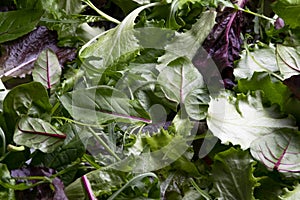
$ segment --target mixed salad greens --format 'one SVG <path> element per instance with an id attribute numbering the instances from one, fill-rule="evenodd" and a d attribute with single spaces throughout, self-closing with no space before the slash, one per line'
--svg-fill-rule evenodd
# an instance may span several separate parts
<path id="1" fill-rule="evenodd" d="M 224 0 L 22 0 L 8 0 L 0 2 L 0 80 L 0 199 L 184 199 L 223 199 L 227 200 L 254 199 L 300 199 L 300 89 L 300 2 L 296 0 L 240 0 L 232 2 Z"/>

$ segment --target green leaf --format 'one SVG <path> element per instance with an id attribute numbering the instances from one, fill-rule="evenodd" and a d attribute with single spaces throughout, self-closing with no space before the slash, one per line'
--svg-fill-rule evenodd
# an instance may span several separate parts
<path id="1" fill-rule="evenodd" d="M 11 178 L 10 173 L 6 165 L 1 163 L 0 164 L 0 178 L 1 176 L 0 184 L 0 197 L 1 199 L 14 200 L 16 199 L 14 190 L 10 189 L 6 187 L 5 188 L 6 184 L 14 184 L 14 182 Z"/>
<path id="2" fill-rule="evenodd" d="M 279 116 L 277 112 L 273 110 L 264 108 L 259 93 L 256 94 L 256 96 L 239 94 L 236 99 L 231 93 L 222 93 L 219 97 L 212 99 L 209 104 L 207 122 L 209 128 L 215 136 L 219 138 L 222 143 L 228 144 L 229 142 L 235 145 L 240 145 L 242 149 L 247 149 L 253 141 L 265 135 L 271 134 L 275 130 L 283 128 L 288 128 L 292 129 L 296 128 L 294 120 L 292 118 Z"/>
<path id="3" fill-rule="evenodd" d="M 19 122 L 14 135 L 14 142 L 19 145 L 23 145 L 32 148 L 37 149 L 41 151 L 46 153 L 50 153 L 52 152 L 62 145 L 64 140 L 67 136 L 61 132 L 54 127 L 50 124 L 49 123 L 37 118 L 35 118 L 23 117 Z"/>
<path id="4" fill-rule="evenodd" d="M 178 58 L 179 57 L 185 57 L 189 59 L 190 61 L 194 57 L 197 51 L 201 46 L 203 42 L 209 34 L 215 23 L 216 12 L 212 11 L 206 11 L 208 12 L 204 12 L 194 25 L 192 27 L 190 30 L 184 33 L 175 33 L 174 37 L 169 44 L 165 47 L 166 53 L 157 60 L 162 64 L 160 64 L 160 68 L 164 68 L 166 66 L 172 61 Z"/>
<path id="5" fill-rule="evenodd" d="M 192 63 L 184 58 L 179 58 L 169 63 L 160 73 L 158 77 L 158 83 L 162 86 L 162 90 L 163 90 L 166 96 L 170 101 L 174 101 L 178 104 L 185 103 L 185 99 L 189 93 L 196 89 L 205 87 L 204 81 L 202 76 L 200 72 L 192 65 Z"/>
<path id="6" fill-rule="evenodd" d="M 238 80 L 238 91 L 242 92 L 246 94 L 250 91 L 256 91 L 258 90 L 263 91 L 263 98 L 267 101 L 271 102 L 271 104 L 277 104 L 282 108 L 284 108 L 287 101 L 291 95 L 291 93 L 286 85 L 285 85 L 280 81 L 272 79 L 272 77 L 270 74 L 263 72 L 254 72 L 253 76 L 251 78 L 247 79 L 242 79 Z"/>
<path id="7" fill-rule="evenodd" d="M 38 10 L 17 10 L 19 11 L 0 12 L 0 43 L 1 43 L 16 39 L 28 33 L 34 29 L 34 28 L 38 23 L 43 13 L 42 11 Z"/>
<path id="8" fill-rule="evenodd" d="M 97 38 L 97 42 L 93 43 L 94 44 L 85 45 L 79 53 L 80 58 L 85 62 L 83 66 L 90 76 L 95 77 L 99 77 L 104 70 L 122 57 L 132 53 L 136 54 L 136 53 L 140 48 L 138 41 L 135 36 L 135 32 L 136 32 L 133 28 L 135 23 L 134 22 L 135 19 L 141 11 L 148 8 L 159 4 L 153 3 L 138 8 L 133 11 L 116 27 L 107 31 Z"/>
<path id="9" fill-rule="evenodd" d="M 275 53 L 275 49 L 274 48 L 270 46 L 271 47 L 261 48 L 255 48 L 253 52 L 252 50 L 251 52 L 247 49 L 242 52 L 241 58 L 238 63 L 237 66 L 234 71 L 234 74 L 237 79 L 241 79 L 251 77 L 253 76 L 254 72 L 267 72 L 271 74 L 272 74 L 277 71 L 279 71 L 276 61 Z"/>
<path id="10" fill-rule="evenodd" d="M 48 49 L 47 49 L 43 51 L 42 51 L 39 56 L 34 65 L 34 69 L 32 73 L 33 79 L 34 81 L 39 82 L 45 86 L 48 89 L 54 90 L 60 82 L 60 77 L 62 72 L 60 64 L 57 57 L 55 53 Z"/>
<path id="11" fill-rule="evenodd" d="M 270 170 L 276 170 L 282 173 L 286 173 L 286 175 L 291 175 L 291 173 L 295 173 L 293 175 L 299 176 L 298 172 L 300 171 L 300 166 L 299 162 L 300 156 L 300 149 L 299 145 L 300 141 L 300 132 L 290 129 L 280 129 L 269 134 L 261 137 L 253 141 L 250 147 L 251 153 L 253 157 L 261 162 Z"/>
<path id="12" fill-rule="evenodd" d="M 98 197 L 110 195 L 115 191 L 122 187 L 122 185 L 126 183 L 127 179 L 126 173 L 111 169 L 105 169 L 101 170 L 95 170 L 87 174 L 86 175 L 86 176 L 89 181 L 95 196 Z M 81 178 L 78 178 L 78 179 L 69 185 L 65 188 L 65 192 L 68 198 L 71 199 L 78 199 L 78 200 L 82 199 L 82 200 L 86 199 L 86 194 L 84 186 L 83 186 Z"/>
<path id="13" fill-rule="evenodd" d="M 280 199 L 285 200 L 298 200 L 300 197 L 300 186 L 298 182 L 297 185 L 292 188 L 294 189 L 290 190 L 286 188 L 285 189 L 285 194 L 281 196 L 280 195 Z"/>
<path id="14" fill-rule="evenodd" d="M 149 115 L 142 107 L 131 100 L 122 92 L 107 86 L 97 86 L 97 87 L 86 89 L 75 90 L 62 96 L 60 99 L 63 105 L 68 111 L 74 119 L 87 122 L 89 123 L 94 122 L 102 124 L 113 120 L 121 122 L 143 122 L 150 123 L 151 121 Z"/>
<path id="15" fill-rule="evenodd" d="M 49 99 L 47 92 L 45 88 L 41 83 L 35 82 L 30 82 L 32 83 L 23 84 L 16 87 L 11 90 L 6 96 L 3 103 L 3 111 L 6 122 L 10 132 L 6 134 L 9 143 L 12 138 L 12 134 L 15 130 L 16 123 L 18 119 L 24 116 L 38 117 L 44 119 L 49 119 L 50 114 L 52 109 L 52 105 L 50 104 Z"/>
<path id="16" fill-rule="evenodd" d="M 190 117 L 195 120 L 202 120 L 206 118 L 207 114 L 208 104 L 210 100 L 209 97 L 208 91 L 205 89 L 197 89 L 192 91 L 186 96 L 184 104 L 186 111 L 189 116 Z"/>
<path id="17" fill-rule="evenodd" d="M 300 20 L 300 11 L 299 13 L 300 7 L 300 1 L 298 0 L 276 0 L 272 5 L 272 7 L 275 13 L 284 20 L 286 24 L 290 25 L 291 28 L 295 28 L 300 26 L 299 22 Z"/>
<path id="18" fill-rule="evenodd" d="M 235 148 L 231 148 L 223 152 L 218 153 L 214 158 L 214 163 L 212 169 L 212 174 L 214 182 L 213 188 L 214 188 L 217 194 L 217 199 L 228 200 L 238 199 L 249 200 L 254 200 L 253 192 L 256 185 L 256 181 L 253 175 L 254 168 L 253 166 L 254 162 L 248 152 L 234 149 Z"/>
<path id="19" fill-rule="evenodd" d="M 277 44 L 276 49 L 276 57 L 278 66 L 282 75 L 283 75 L 284 79 L 287 79 L 294 75 L 299 75 L 300 73 L 300 46 L 295 47 L 280 45 L 282 44 Z"/>

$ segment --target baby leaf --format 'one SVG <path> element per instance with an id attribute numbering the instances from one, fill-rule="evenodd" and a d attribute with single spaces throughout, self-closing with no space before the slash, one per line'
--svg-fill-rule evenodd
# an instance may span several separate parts
<path id="1" fill-rule="evenodd" d="M 263 163 L 268 169 L 273 170 L 273 169 L 284 173 L 291 172 L 296 173 L 300 172 L 300 165 L 299 161 L 300 157 L 300 149 L 299 145 L 300 139 L 300 134 L 298 131 L 289 129 L 282 129 L 271 133 L 253 141 L 251 145 L 250 150 L 253 157 Z"/>
<path id="2" fill-rule="evenodd" d="M 13 40 L 32 31 L 39 21 L 41 16 L 42 16 L 43 12 L 38 10 L 27 10 L 23 10 L 4 12 L 0 12 L 0 43 L 2 43 L 8 41 Z"/>
<path id="3" fill-rule="evenodd" d="M 61 71 L 61 67 L 57 57 L 55 53 L 48 49 L 47 49 L 40 53 L 40 55 L 35 63 L 34 69 L 32 73 L 33 77 L 33 80 L 41 83 L 48 89 L 54 89 L 60 81 Z"/>
<path id="4" fill-rule="evenodd" d="M 260 97 L 257 92 L 256 96 L 249 95 L 240 95 L 236 98 L 227 93 L 223 93 L 218 98 L 212 99 L 209 104 L 207 122 L 209 128 L 215 136 L 219 138 L 222 143 L 231 143 L 234 145 L 240 145 L 242 149 L 246 149 L 250 147 L 251 142 L 265 135 L 271 134 L 275 130 L 283 128 L 288 128 L 292 129 L 295 128 L 294 124 L 294 120 L 288 117 L 283 118 L 275 111 L 264 108 Z"/>
<path id="5" fill-rule="evenodd" d="M 61 132 L 54 127 L 50 124 L 49 123 L 37 118 L 23 117 L 19 122 L 16 129 L 14 136 L 14 142 L 18 144 L 19 145 L 24 145 L 31 148 L 37 149 L 43 152 L 48 153 L 52 152 L 62 145 L 63 141 L 66 137 L 66 135 Z"/>

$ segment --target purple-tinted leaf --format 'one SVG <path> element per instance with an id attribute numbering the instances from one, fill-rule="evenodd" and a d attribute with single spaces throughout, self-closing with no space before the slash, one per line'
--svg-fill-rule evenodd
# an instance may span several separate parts
<path id="1" fill-rule="evenodd" d="M 45 184 L 47 183 L 41 184 L 31 189 L 20 191 L 16 191 L 17 200 L 18 199 L 34 199 L 39 200 L 37 199 L 50 200 L 67 200 L 67 198 L 64 192 L 64 185 L 62 181 L 57 177 L 52 180 L 52 186 L 53 184 L 55 190 L 51 189 L 50 184 Z M 33 180 L 23 179 L 24 177 L 35 176 L 43 176 L 50 177 L 55 174 L 55 170 L 49 168 L 37 167 L 32 167 L 30 168 L 25 168 L 13 170 L 11 172 L 11 176 L 17 179 L 17 183 L 24 183 L 24 182 L 28 183 L 33 184 L 41 180 Z M 18 177 L 22 177 L 22 179 L 18 179 Z"/>
<path id="2" fill-rule="evenodd" d="M 295 75 L 289 78 L 284 80 L 283 83 L 288 86 L 288 87 L 296 97 L 300 100 L 300 75 Z"/>
<path id="3" fill-rule="evenodd" d="M 62 70 L 56 55 L 51 50 L 47 49 L 43 51 L 42 51 L 34 65 L 34 69 L 32 73 L 33 77 L 33 80 L 42 83 L 47 89 L 51 89 L 55 88 L 60 81 L 60 78 Z"/>
<path id="4" fill-rule="evenodd" d="M 218 67 L 222 75 L 222 78 L 226 80 L 225 85 L 229 88 L 233 86 L 232 82 L 228 81 L 234 79 L 233 70 L 233 62 L 238 59 L 241 48 L 242 41 L 240 35 L 244 25 L 244 14 L 240 11 L 227 7 L 229 8 L 225 8 L 223 12 L 220 12 L 216 19 L 216 23 L 213 29 L 203 44 L 204 49 L 208 52 L 208 56 L 206 59 L 212 58 Z M 244 7 L 246 3 L 246 0 L 241 0 L 237 3 L 239 7 Z M 204 61 L 202 64 L 206 64 Z"/>
<path id="5" fill-rule="evenodd" d="M 292 173 L 296 173 L 300 172 L 300 145 L 299 147 L 300 139 L 300 132 L 292 129 L 282 129 L 272 133 L 259 138 L 252 142 L 250 149 L 253 157 L 263 163 L 268 169 L 272 170 L 276 170 L 280 172 L 285 173 L 289 172 Z"/>
<path id="6" fill-rule="evenodd" d="M 30 33 L 11 42 L 3 44 L 3 48 L 6 52 L 2 52 L 2 56 L 0 58 L 0 77 L 5 76 L 23 76 L 30 72 L 33 67 L 33 65 L 38 56 L 43 50 L 48 48 L 55 52 L 61 65 L 65 64 L 66 62 L 74 59 L 76 55 L 75 49 L 71 48 L 61 48 L 56 46 L 57 40 L 57 36 L 55 32 L 49 30 L 45 27 L 39 27 Z"/>

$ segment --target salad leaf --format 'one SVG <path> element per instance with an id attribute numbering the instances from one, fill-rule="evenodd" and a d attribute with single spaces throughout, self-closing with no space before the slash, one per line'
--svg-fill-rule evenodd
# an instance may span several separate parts
<path id="1" fill-rule="evenodd" d="M 214 162 L 212 172 L 213 173 L 214 185 L 213 186 L 217 194 L 217 199 L 240 199 L 251 200 L 255 199 L 253 195 L 254 187 L 257 185 L 257 181 L 253 175 L 254 168 L 253 166 L 254 162 L 253 160 L 247 151 L 243 151 L 232 148 L 227 150 L 219 153 L 214 157 Z"/>
<path id="2" fill-rule="evenodd" d="M 48 49 L 46 49 L 40 54 L 36 62 L 35 63 L 35 67 L 32 73 L 33 79 L 34 81 L 42 83 L 47 89 L 52 89 L 52 90 L 58 85 L 60 81 L 61 71 L 61 67 L 55 53 Z"/>
<path id="3" fill-rule="evenodd" d="M 162 89 L 165 93 L 167 97 L 170 101 L 174 101 L 179 104 L 184 103 L 186 98 L 188 94 L 197 88 L 204 88 L 205 86 L 202 76 L 198 70 L 193 66 L 191 62 L 183 58 L 178 58 L 180 59 L 175 60 L 168 64 L 168 66 L 163 69 L 160 73 L 158 77 L 158 82 L 162 87 L 163 85 Z"/>
<path id="4" fill-rule="evenodd" d="M 300 46 L 296 47 L 291 47 L 278 44 L 276 47 L 276 57 L 279 69 L 285 80 L 286 79 L 287 79 L 294 75 L 299 75 L 300 73 L 300 61 L 299 63 L 300 57 Z"/>
<path id="5" fill-rule="evenodd" d="M 14 190 L 8 188 L 1 186 L 6 183 L 14 184 L 14 182 L 11 178 L 10 173 L 6 165 L 1 163 L 0 164 L 0 178 L 1 176 L 0 185 L 0 198 L 1 198 L 9 200 L 15 200 L 16 197 L 15 196 Z"/>
<path id="6" fill-rule="evenodd" d="M 275 50 L 274 48 L 270 46 L 271 47 L 259 48 L 254 48 L 254 51 L 250 51 L 247 49 L 243 51 L 241 55 L 241 59 L 238 62 L 237 66 L 234 70 L 234 74 L 237 79 L 242 79 L 253 76 L 254 72 L 267 72 L 271 74 L 277 71 L 279 71 L 276 60 L 275 54 Z"/>
<path id="7" fill-rule="evenodd" d="M 285 194 L 279 197 L 279 198 L 283 200 L 283 199 L 286 200 L 295 200 L 299 198 L 300 196 L 300 188 L 299 183 L 295 186 L 294 186 L 292 190 L 290 190 L 286 188 L 285 189 Z"/>
<path id="8" fill-rule="evenodd" d="M 26 34 L 33 30 L 38 23 L 40 19 L 43 14 L 43 11 L 37 10 L 18 10 L 16 11 L 0 12 L 0 43 L 6 42 L 9 41 L 16 39 L 21 36 Z"/>
<path id="9" fill-rule="evenodd" d="M 77 90 L 75 90 L 60 97 L 60 100 L 63 105 L 68 111 L 74 119 L 87 122 L 95 122 L 101 124 L 113 120 L 125 122 L 144 122 L 149 123 L 151 122 L 149 114 L 138 104 L 135 105 L 135 102 L 130 100 L 123 92 L 117 90 L 107 86 L 100 86 L 92 88 Z"/>
<path id="10" fill-rule="evenodd" d="M 16 144 L 23 145 L 27 146 L 31 148 L 37 149 L 43 152 L 48 153 L 52 152 L 62 145 L 63 141 L 66 137 L 66 135 L 59 131 L 54 127 L 50 124 L 40 119 L 36 118 L 22 117 L 17 126 L 16 131 L 14 135 L 14 141 Z"/>
<path id="11" fill-rule="evenodd" d="M 259 93 L 256 93 L 256 97 L 250 94 L 246 95 L 239 94 L 236 98 L 231 96 L 230 93 L 222 93 L 219 97 L 212 99 L 209 104 L 207 121 L 208 127 L 216 137 L 220 139 L 222 143 L 226 144 L 231 143 L 234 145 L 240 145 L 243 150 L 248 149 L 253 141 L 265 135 L 269 135 L 274 131 L 283 128 L 295 129 L 295 121 L 289 117 L 281 117 L 275 110 L 267 109 L 263 107 L 261 98 Z"/>
<path id="12" fill-rule="evenodd" d="M 268 169 L 272 170 L 276 170 L 288 176 L 292 173 L 295 173 L 292 175 L 299 175 L 297 174 L 300 170 L 300 167 L 297 161 L 299 158 L 299 147 L 298 143 L 300 139 L 300 135 L 297 131 L 290 129 L 282 129 L 273 132 L 260 138 L 253 141 L 250 148 L 252 156 L 256 159 L 263 163 Z"/>
<path id="13" fill-rule="evenodd" d="M 299 14 L 300 2 L 297 0 L 276 0 L 272 5 L 272 7 L 275 13 L 284 20 L 286 24 L 290 25 L 291 28 L 294 28 L 299 27 L 300 13 Z"/>

